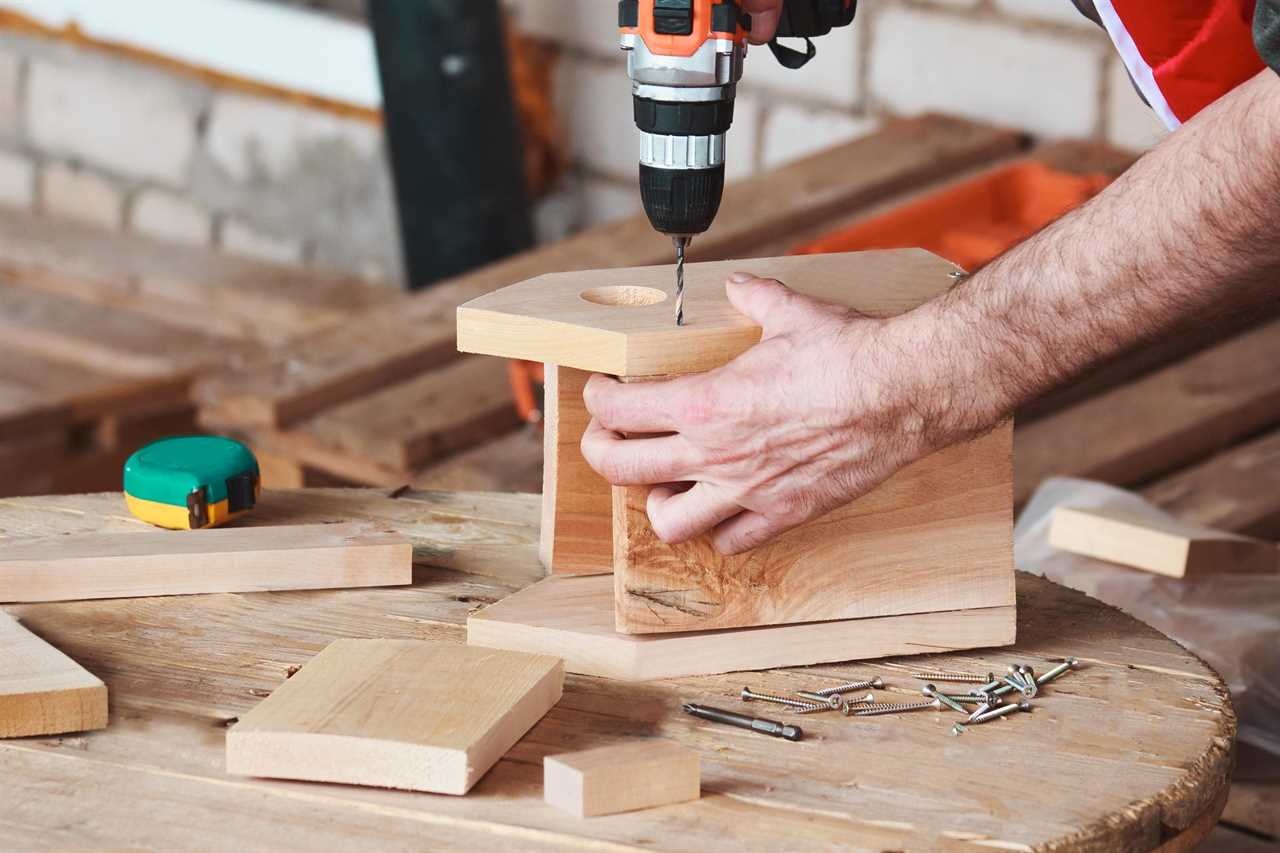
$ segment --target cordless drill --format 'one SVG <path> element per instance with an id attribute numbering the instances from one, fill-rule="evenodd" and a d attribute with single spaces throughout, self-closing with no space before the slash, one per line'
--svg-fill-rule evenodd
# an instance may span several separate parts
<path id="1" fill-rule="evenodd" d="M 635 123 L 641 134 L 639 181 L 644 210 L 655 230 L 671 236 L 676 250 L 676 324 L 683 325 L 683 270 L 685 250 L 694 236 L 708 230 L 719 208 L 724 187 L 726 134 L 732 123 L 736 85 L 741 77 L 752 22 L 737 0 L 619 0 L 620 45 L 627 53 L 627 66 L 632 85 Z M 799 68 L 816 54 L 811 39 L 853 21 L 857 0 L 785 0 L 775 36 L 769 45 L 778 61 L 788 68 Z M 777 37 L 805 38 L 806 50 L 802 52 L 777 43 Z"/>

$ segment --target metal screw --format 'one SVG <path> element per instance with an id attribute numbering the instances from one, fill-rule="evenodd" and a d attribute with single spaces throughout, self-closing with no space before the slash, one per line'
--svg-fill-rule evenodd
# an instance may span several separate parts
<path id="1" fill-rule="evenodd" d="M 854 712 L 853 716 L 873 716 L 906 712 L 932 708 L 936 709 L 941 707 L 941 703 L 935 699 L 928 702 L 888 704 L 865 708 Z"/>
<path id="2" fill-rule="evenodd" d="M 954 736 L 958 736 L 962 734 L 966 731 L 966 726 L 958 722 L 952 725 L 951 734 Z"/>
<path id="3" fill-rule="evenodd" d="M 883 688 L 884 683 L 881 677 L 877 676 L 869 680 L 847 683 L 814 691 L 815 694 L 823 697 L 836 695 L 870 688 L 879 689 Z"/>
<path id="4" fill-rule="evenodd" d="M 938 690 L 934 684 L 930 683 L 921 688 L 923 695 L 935 699 L 955 711 L 966 714 L 968 713 L 965 708 Z"/>
<path id="5" fill-rule="evenodd" d="M 844 715 L 848 716 L 853 714 L 857 709 L 855 706 L 860 704 L 869 705 L 875 704 L 875 697 L 873 693 L 869 693 L 859 699 L 848 699 L 843 702 L 840 709 Z"/>
<path id="6" fill-rule="evenodd" d="M 1030 688 L 1021 681 L 1021 679 L 1013 675 L 1002 677 L 1002 679 L 1009 688 L 1018 691 L 1024 695 L 1029 695 Z"/>
<path id="7" fill-rule="evenodd" d="M 972 695 L 986 695 L 991 691 L 1005 684 L 1001 679 L 996 677 L 993 673 L 988 673 L 988 681 L 979 687 L 975 688 L 970 691 Z"/>
<path id="8" fill-rule="evenodd" d="M 910 677 L 929 682 L 974 683 L 981 683 L 987 680 L 983 676 L 971 673 L 938 671 L 938 672 L 913 672 Z"/>
<path id="9" fill-rule="evenodd" d="M 826 704 L 822 704 L 800 709 L 791 709 L 794 713 L 803 715 L 806 714 L 811 714 L 829 712 L 837 710 L 837 707 L 833 707 Z"/>
<path id="10" fill-rule="evenodd" d="M 1003 705 L 986 713 L 971 719 L 970 722 L 977 724 L 985 723 L 990 721 L 1007 715 L 1019 710 L 1028 711 L 1032 710 L 1030 702 L 1024 700 L 1020 703 Z"/>
<path id="11" fill-rule="evenodd" d="M 1018 669 L 1022 679 L 1029 689 L 1028 698 L 1035 698 L 1038 693 L 1038 687 L 1035 676 L 1034 670 L 1028 665 L 1019 665 Z"/>
<path id="12" fill-rule="evenodd" d="M 967 722 L 972 723 L 977 722 L 978 718 L 1003 705 L 997 700 L 993 700 L 977 707 L 968 717 Z"/>
<path id="13" fill-rule="evenodd" d="M 834 695 L 826 696 L 811 692 L 803 691 L 796 691 L 796 696 L 809 701 L 812 704 L 818 704 L 832 710 L 838 709 L 841 705 L 841 701 L 839 697 Z"/>
<path id="14" fill-rule="evenodd" d="M 800 709 L 811 709 L 822 707 L 813 703 L 774 694 L 752 692 L 749 687 L 743 687 L 740 695 L 743 702 L 758 700 Z"/>
<path id="15" fill-rule="evenodd" d="M 1059 677 L 1068 671 L 1077 667 L 1079 663 L 1078 659 L 1073 657 L 1067 657 L 1065 661 L 1037 678 L 1036 681 L 1037 685 L 1042 685 Z"/>
<path id="16" fill-rule="evenodd" d="M 962 694 L 945 694 L 947 698 L 962 704 L 984 704 L 990 701 L 990 696 L 987 694 L 978 695 Z"/>

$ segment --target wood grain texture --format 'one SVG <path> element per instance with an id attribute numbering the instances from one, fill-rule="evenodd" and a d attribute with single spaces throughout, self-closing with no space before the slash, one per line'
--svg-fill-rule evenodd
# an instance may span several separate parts
<path id="1" fill-rule="evenodd" d="M 700 766 L 698 754 L 674 742 L 660 739 L 648 739 L 575 752 L 548 756 L 544 760 L 544 798 L 547 803 L 580 818 L 619 813 L 696 800 L 700 795 Z"/>
<path id="2" fill-rule="evenodd" d="M 786 282 L 794 290 L 819 299 L 848 306 L 871 316 L 893 316 L 911 309 L 946 290 L 954 281 L 947 275 L 958 268 L 920 249 L 695 263 L 685 266 L 685 325 L 675 326 L 672 317 L 673 283 L 670 263 L 649 267 L 544 274 L 473 300 L 458 308 L 458 346 L 461 351 L 539 361 L 625 377 L 695 373 L 721 366 L 759 341 L 761 328 L 731 307 L 725 294 L 725 281 L 732 272 L 743 270 Z M 652 299 L 642 304 L 606 304 L 609 300 Z"/>
<path id="3" fill-rule="evenodd" d="M 1165 476 L 1139 489 L 1143 497 L 1173 514 L 1192 522 L 1265 539 L 1280 540 L 1280 430 L 1275 430 L 1222 451 L 1197 464 Z"/>
<path id="4" fill-rule="evenodd" d="M 555 658 L 424 641 L 342 639 L 332 643 L 227 731 L 226 768 L 232 774 L 374 786 L 460 795 L 466 792 L 562 697 L 564 669 Z"/>
<path id="5" fill-rule="evenodd" d="M 1275 573 L 1280 570 L 1280 550 L 1272 543 L 1199 527 L 1195 525 L 1115 512 L 1058 507 L 1054 512 L 1048 538 L 1049 545 L 1058 549 L 1170 577 L 1194 577 L 1222 573 Z"/>
<path id="6" fill-rule="evenodd" d="M 105 684 L 66 655 L 23 627 L 11 616 L 0 610 L 0 738 L 35 736 L 104 729 L 108 719 L 108 698 Z"/>
<path id="7" fill-rule="evenodd" d="M 393 469 L 408 470 L 515 429 L 518 422 L 504 365 L 494 359 L 466 358 L 328 410 L 309 420 L 303 429 L 318 440 Z"/>
<path id="8" fill-rule="evenodd" d="M 697 720 L 676 711 L 681 701 L 731 707 L 744 681 L 742 674 L 635 683 L 577 676 L 567 679 L 565 697 L 465 797 L 423 796 L 343 785 L 307 785 L 227 776 L 224 767 L 224 725 L 245 713 L 332 640 L 347 637 L 461 640 L 469 609 L 507 595 L 542 574 L 536 552 L 540 499 L 535 495 L 477 495 L 328 489 L 271 493 L 258 508 L 274 519 L 372 518 L 403 533 L 419 546 L 419 582 L 411 587 L 32 604 L 10 608 L 33 630 L 105 679 L 115 714 L 110 727 L 85 738 L 24 739 L 0 742 L 5 844 L 18 849 L 195 849 L 234 853 L 265 848 L 421 853 L 422 848 L 626 851 L 640 849 L 767 851 L 848 847 L 881 850 L 1049 849 L 1059 851 L 1146 850 L 1193 824 L 1221 795 L 1232 763 L 1235 719 L 1222 679 L 1185 649 L 1120 611 L 1038 578 L 1019 574 L 1019 626 L 1017 647 L 776 670 L 744 680 L 781 692 L 880 674 L 890 685 L 885 697 L 919 696 L 905 673 L 921 666 L 988 672 L 1022 660 L 1040 669 L 1053 657 L 1073 653 L 1086 664 L 1040 700 L 1036 713 L 950 739 L 950 715 L 937 713 L 851 720 L 838 715 L 805 716 L 806 741 L 794 744 Z M 703 796 L 696 802 L 584 822 L 546 806 L 541 794 L 544 756 L 630 740 L 640 736 L 669 738 L 703 755 Z M 44 535 L 138 528 L 112 494 L 0 499 L 0 534 Z M 957 767 L 995 767 L 978 785 L 957 781 Z M 1048 784 L 1048 778 L 1085 780 L 1087 784 Z"/>
<path id="9" fill-rule="evenodd" d="M 707 631 L 631 635 L 615 632 L 612 615 L 613 581 L 605 574 L 582 577 L 551 576 L 471 615 L 467 621 L 468 644 L 561 656 L 569 672 L 632 681 L 815 664 L 836 661 L 1008 645 L 1015 641 L 1016 617 L 1014 605 L 812 623 Z"/>
<path id="10" fill-rule="evenodd" d="M 625 633 L 656 633 L 861 618 L 973 608 L 1013 606 L 1011 423 L 980 438 L 939 451 L 905 468 L 866 495 L 744 554 L 727 557 L 716 552 L 707 534 L 678 545 L 667 545 L 654 534 L 645 510 L 647 488 L 615 486 L 614 561 L 616 629 Z"/>
<path id="11" fill-rule="evenodd" d="M 412 580 L 410 543 L 397 533 L 375 530 L 361 524 L 325 524 L 264 527 L 229 527 L 206 530 L 87 534 L 12 541 L 0 551 L 0 602 L 56 601 L 100 598 L 409 584 Z"/>
<path id="12" fill-rule="evenodd" d="M 590 373 L 547 363 L 544 367 L 544 398 L 543 507 L 540 558 L 551 574 L 590 574 L 611 572 L 613 557 L 612 532 L 612 493 L 608 482 L 590 467 L 581 454 L 580 441 L 590 420 L 583 398 L 583 390 Z"/>
<path id="13" fill-rule="evenodd" d="M 1019 429 L 1015 442 L 1016 472 L 1015 501 L 1024 502 L 1043 479 L 1056 474 L 1097 479 L 1123 486 L 1134 485 L 1203 458 L 1280 420 L 1280 374 L 1270 362 L 1280 342 L 1280 320 L 1274 320 L 1131 382 Z"/>

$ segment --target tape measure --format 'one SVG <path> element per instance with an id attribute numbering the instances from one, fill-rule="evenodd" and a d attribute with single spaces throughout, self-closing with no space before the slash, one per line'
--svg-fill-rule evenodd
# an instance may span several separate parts
<path id="1" fill-rule="evenodd" d="M 151 524 L 170 529 L 198 529 L 221 525 L 251 509 L 260 495 L 260 473 L 256 458 L 245 445 L 231 439 L 212 436 L 184 436 L 158 440 L 139 449 L 126 460 L 123 473 L 123 486 L 128 509 L 137 517 Z"/>

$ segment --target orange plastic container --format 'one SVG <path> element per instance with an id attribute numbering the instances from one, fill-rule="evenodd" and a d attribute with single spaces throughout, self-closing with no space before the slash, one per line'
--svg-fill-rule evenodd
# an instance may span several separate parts
<path id="1" fill-rule="evenodd" d="M 1095 195 L 1111 181 L 1103 174 L 1077 175 L 1055 170 L 1035 160 L 1025 160 L 958 184 L 794 248 L 793 254 L 833 253 L 872 249 L 922 247 L 972 271 Z"/>

